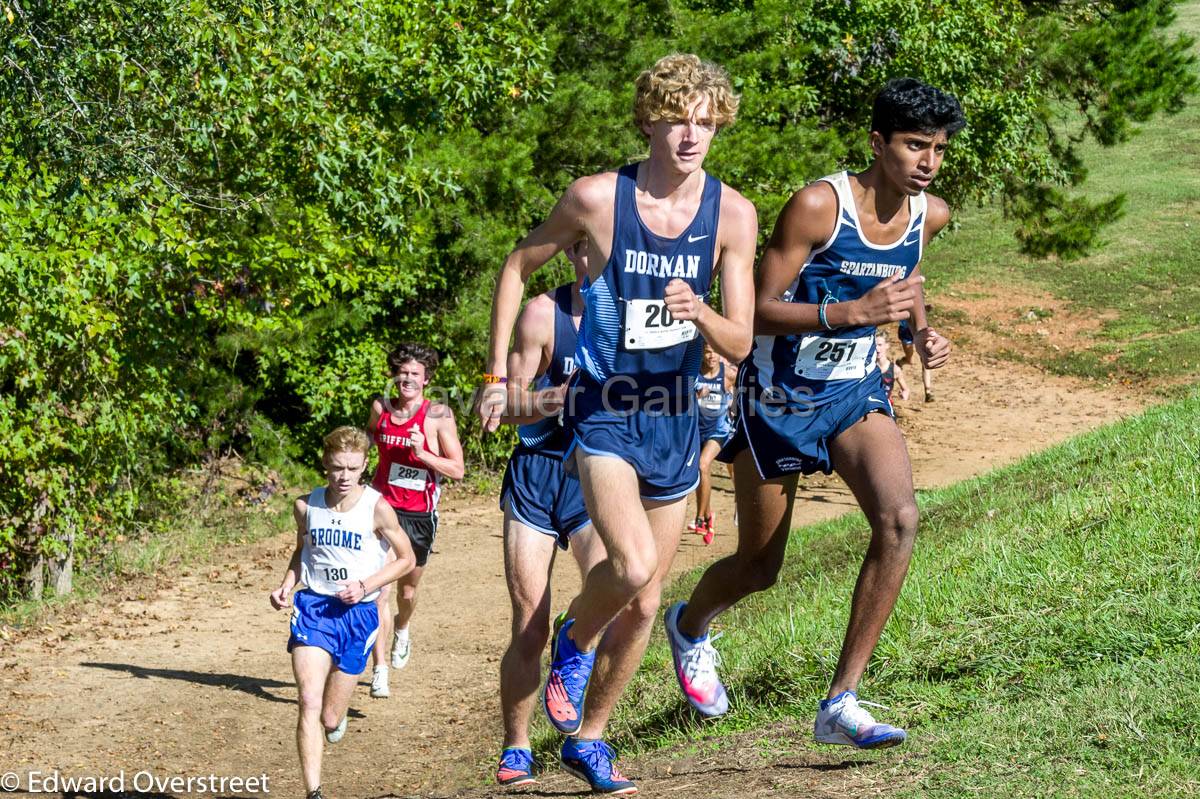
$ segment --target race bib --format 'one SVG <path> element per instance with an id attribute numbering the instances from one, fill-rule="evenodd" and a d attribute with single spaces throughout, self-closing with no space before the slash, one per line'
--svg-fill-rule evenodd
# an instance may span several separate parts
<path id="1" fill-rule="evenodd" d="M 708 411 L 717 412 L 721 410 L 724 404 L 725 398 L 724 392 L 720 390 L 711 390 L 706 394 L 698 399 L 698 405 L 702 408 Z"/>
<path id="2" fill-rule="evenodd" d="M 867 336 L 854 339 L 830 338 L 814 335 L 804 335 L 801 339 L 795 363 L 795 374 L 809 380 L 829 381 L 859 379 L 866 375 L 868 357 L 871 353 L 872 336 Z"/>
<path id="3" fill-rule="evenodd" d="M 426 486 L 428 472 L 424 469 L 412 467 L 396 463 L 390 465 L 388 484 L 403 489 L 417 491 L 423 491 Z"/>
<path id="4" fill-rule="evenodd" d="M 691 320 L 677 320 L 672 317 L 663 300 L 639 299 L 627 299 L 625 303 L 625 321 L 623 342 L 625 350 L 645 350 L 662 349 L 688 342 L 699 334 L 695 325 Z"/>

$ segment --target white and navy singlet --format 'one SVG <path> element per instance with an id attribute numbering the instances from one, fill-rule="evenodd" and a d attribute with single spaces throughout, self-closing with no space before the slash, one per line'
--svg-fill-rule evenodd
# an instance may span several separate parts
<path id="1" fill-rule="evenodd" d="M 909 222 L 903 234 L 889 244 L 874 244 L 862 233 L 847 172 L 821 178 L 835 189 L 838 202 L 837 222 L 829 239 L 812 253 L 782 300 L 816 305 L 828 297 L 831 302 L 858 300 L 882 281 L 898 274 L 907 279 L 922 257 L 924 227 L 927 214 L 927 199 L 924 193 L 908 198 Z M 816 407 L 835 401 L 869 377 L 878 382 L 873 325 L 784 335 L 756 336 L 751 353 L 739 374 L 739 386 L 753 380 L 760 388 L 778 387 Z"/>
<path id="2" fill-rule="evenodd" d="M 572 308 L 572 284 L 557 287 L 554 293 L 554 341 L 550 361 L 546 370 L 534 383 L 534 391 L 563 385 L 575 370 L 575 359 L 578 337 L 574 322 Z M 550 456 L 562 458 L 569 447 L 569 436 L 563 428 L 559 415 L 542 419 L 536 422 L 519 426 L 518 433 L 520 444 L 526 451 L 537 451 Z"/>

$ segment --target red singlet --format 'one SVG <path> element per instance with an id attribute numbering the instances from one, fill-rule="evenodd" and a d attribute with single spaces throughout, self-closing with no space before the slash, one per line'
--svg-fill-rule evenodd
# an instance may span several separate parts
<path id="1" fill-rule="evenodd" d="M 435 511 L 440 494 L 439 475 L 430 470 L 413 455 L 410 448 L 410 432 L 415 426 L 425 433 L 424 423 L 430 403 L 427 398 L 414 415 L 402 424 L 396 424 L 387 409 L 380 416 L 373 435 L 381 457 L 371 486 L 381 493 L 395 509 L 412 513 L 426 513 Z M 432 452 L 427 439 L 422 448 Z"/>

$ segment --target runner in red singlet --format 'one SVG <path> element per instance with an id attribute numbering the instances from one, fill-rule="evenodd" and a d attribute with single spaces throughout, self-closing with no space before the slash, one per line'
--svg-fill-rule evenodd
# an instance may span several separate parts
<path id="1" fill-rule="evenodd" d="M 434 349 L 415 343 L 403 343 L 388 355 L 388 367 L 395 390 L 373 402 L 367 426 L 380 455 L 372 485 L 392 506 L 402 527 L 411 541 L 417 566 L 398 581 L 397 608 L 394 619 L 390 611 L 390 586 L 382 591 L 378 600 L 380 627 L 373 651 L 374 668 L 370 695 L 379 699 L 389 696 L 388 642 L 392 641 L 391 668 L 406 667 L 411 650 L 408 627 L 414 610 L 416 590 L 432 547 L 438 524 L 437 509 L 441 478 L 463 479 L 464 461 L 453 412 L 447 405 L 430 401 L 423 393 L 439 363 Z"/>

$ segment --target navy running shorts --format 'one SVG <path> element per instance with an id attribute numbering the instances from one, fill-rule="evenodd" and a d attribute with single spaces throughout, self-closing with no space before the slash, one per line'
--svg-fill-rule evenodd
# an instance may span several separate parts
<path id="1" fill-rule="evenodd" d="M 606 402 L 603 390 L 593 382 L 580 380 L 581 390 L 574 393 L 564 415 L 564 426 L 575 436 L 566 466 L 573 468 L 570 459 L 576 448 L 588 454 L 616 457 L 630 464 L 638 476 L 640 498 L 651 501 L 668 501 L 684 497 L 695 489 L 699 482 L 699 433 L 694 400 L 690 395 L 680 400 L 677 396 L 670 403 L 638 398 L 625 402 L 611 398 Z M 677 407 L 664 408 L 668 403 Z"/>
<path id="2" fill-rule="evenodd" d="M 519 445 L 512 454 L 505 474 L 500 503 L 501 510 L 509 511 L 517 521 L 539 532 L 555 538 L 560 549 L 567 549 L 570 537 L 591 524 L 577 476 L 568 473 L 561 458 L 551 456 Z"/>
<path id="3" fill-rule="evenodd" d="M 880 412 L 894 418 L 894 412 L 877 370 L 873 370 L 843 393 L 830 401 L 820 405 L 778 399 L 780 395 L 768 396 L 754 385 L 739 388 L 739 419 L 733 435 L 716 459 L 730 464 L 743 449 L 750 449 L 760 476 L 765 480 L 799 472 L 806 475 L 821 471 L 829 475 L 834 469 L 828 446 L 837 436 L 872 412 Z"/>

